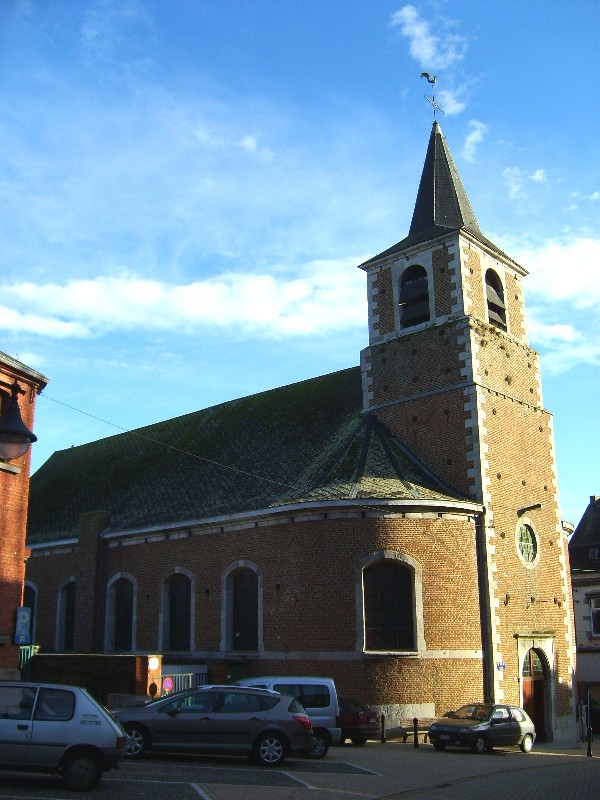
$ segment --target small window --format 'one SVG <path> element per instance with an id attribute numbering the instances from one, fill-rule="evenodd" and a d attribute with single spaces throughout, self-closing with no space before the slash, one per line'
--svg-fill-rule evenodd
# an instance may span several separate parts
<path id="1" fill-rule="evenodd" d="M 217 692 L 203 692 L 187 695 L 172 702 L 164 705 L 161 709 L 161 713 L 179 712 L 196 713 L 212 713 L 220 696 Z"/>
<path id="2" fill-rule="evenodd" d="M 75 697 L 72 692 L 58 689 L 40 689 L 34 719 L 44 721 L 68 721 L 73 717 L 75 706 Z"/>
<path id="3" fill-rule="evenodd" d="M 223 713 L 241 713 L 243 714 L 256 713 L 262 710 L 260 699 L 256 695 L 248 694 L 244 694 L 231 692 L 225 695 L 220 711 Z"/>
<path id="4" fill-rule="evenodd" d="M 401 276 L 399 297 L 400 311 L 400 324 L 402 328 L 406 328 L 430 321 L 428 280 L 425 268 L 419 265 L 414 265 L 406 269 Z"/>
<path id="5" fill-rule="evenodd" d="M 589 599 L 590 611 L 590 615 L 592 626 L 592 635 L 596 636 L 600 636 L 600 597 L 594 597 Z"/>
<path id="6" fill-rule="evenodd" d="M 326 708 L 330 706 L 331 702 L 329 690 L 326 685 L 290 684 L 277 684 L 273 687 L 276 692 L 294 697 L 304 708 Z"/>
<path id="7" fill-rule="evenodd" d="M 488 318 L 490 323 L 504 331 L 507 331 L 506 318 L 506 308 L 504 298 L 504 292 L 502 283 L 499 277 L 492 269 L 486 271 L 485 277 Z"/>
<path id="8" fill-rule="evenodd" d="M 30 719 L 35 697 L 35 690 L 30 687 L 8 686 L 2 686 L 0 689 L 0 718 L 18 720 Z"/>
<path id="9" fill-rule="evenodd" d="M 511 711 L 511 715 L 514 720 L 518 722 L 524 722 L 525 720 L 524 714 L 522 712 L 519 708 L 514 707 L 509 711 Z"/>
<path id="10" fill-rule="evenodd" d="M 530 525 L 523 524 L 519 527 L 517 541 L 518 551 L 521 558 L 527 565 L 534 565 L 538 554 L 538 548 L 536 535 Z"/>

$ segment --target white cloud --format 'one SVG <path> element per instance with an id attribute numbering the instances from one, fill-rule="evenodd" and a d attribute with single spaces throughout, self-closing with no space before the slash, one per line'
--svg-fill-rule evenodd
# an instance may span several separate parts
<path id="1" fill-rule="evenodd" d="M 446 89 L 440 91 L 438 94 L 439 105 L 445 115 L 449 116 L 461 113 L 467 105 L 463 99 L 464 93 L 464 88 L 460 88 L 453 90 Z"/>
<path id="2" fill-rule="evenodd" d="M 547 177 L 544 169 L 538 169 L 532 172 L 527 171 L 515 166 L 505 168 L 502 174 L 503 179 L 508 190 L 510 199 L 519 199 L 527 196 L 527 186 L 528 182 L 542 184 L 547 183 Z"/>
<path id="3" fill-rule="evenodd" d="M 465 37 L 449 33 L 445 31 L 443 36 L 439 36 L 432 32 L 430 23 L 424 20 L 413 5 L 406 5 L 393 14 L 390 21 L 390 26 L 399 28 L 402 36 L 408 40 L 410 56 L 417 61 L 422 68 L 445 69 L 464 58 L 467 41 Z M 439 19 L 435 23 L 442 24 L 443 20 Z"/>
<path id="4" fill-rule="evenodd" d="M 364 276 L 357 270 L 355 261 L 315 261 L 301 266 L 294 275 L 279 277 L 269 274 L 247 274 L 231 273 L 183 285 L 175 285 L 127 274 L 99 277 L 93 280 L 71 280 L 64 284 L 5 283 L 0 289 L 6 302 L 15 307 L 29 310 L 6 311 L 2 316 L 2 326 L 50 337 L 98 335 L 121 330 L 146 329 L 171 332 L 204 327 L 240 330 L 268 337 L 308 335 L 353 329 L 364 326 L 366 318 Z"/>
<path id="5" fill-rule="evenodd" d="M 475 152 L 478 146 L 484 139 L 488 131 L 488 127 L 485 123 L 475 120 L 470 120 L 469 124 L 472 128 L 471 132 L 467 135 L 463 148 L 462 154 L 465 159 L 471 162 L 475 161 Z"/>
<path id="6" fill-rule="evenodd" d="M 538 245 L 525 248 L 514 248 L 515 259 L 527 269 L 530 273 L 526 280 L 526 290 L 533 292 L 536 296 L 556 304 L 571 303 L 578 309 L 591 309 L 594 317 L 598 316 L 600 304 L 600 282 L 597 277 L 600 260 L 600 240 L 587 237 L 570 237 L 570 238 L 550 240 Z"/>
<path id="7" fill-rule="evenodd" d="M 573 237 L 566 239 L 549 241 L 537 246 L 530 246 L 524 249 L 512 248 L 516 260 L 530 271 L 524 285 L 528 302 L 527 319 L 530 339 L 534 347 L 539 348 L 543 356 L 544 368 L 554 373 L 563 373 L 578 364 L 600 365 L 600 284 L 597 280 L 597 271 L 600 260 L 600 240 L 584 237 Z"/>

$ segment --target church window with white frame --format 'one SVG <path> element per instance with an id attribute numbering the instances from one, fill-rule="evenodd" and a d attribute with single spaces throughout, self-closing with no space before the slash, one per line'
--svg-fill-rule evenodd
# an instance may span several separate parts
<path id="1" fill-rule="evenodd" d="M 363 572 L 365 651 L 415 651 L 417 647 L 416 641 L 414 571 L 408 564 L 397 560 L 384 560 L 366 567 Z"/>
<path id="2" fill-rule="evenodd" d="M 525 565 L 530 567 L 536 564 L 539 555 L 538 548 L 538 539 L 531 525 L 526 523 L 522 523 L 518 526 L 516 543 L 519 556 Z"/>
<path id="3" fill-rule="evenodd" d="M 192 589 L 192 579 L 181 570 L 170 575 L 163 584 L 163 650 L 170 652 L 189 652 L 191 648 Z"/>

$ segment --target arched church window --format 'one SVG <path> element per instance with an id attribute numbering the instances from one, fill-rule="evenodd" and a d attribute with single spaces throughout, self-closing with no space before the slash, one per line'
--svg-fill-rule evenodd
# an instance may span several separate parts
<path id="1" fill-rule="evenodd" d="M 403 273 L 400 280 L 399 302 L 400 306 L 400 324 L 402 328 L 408 328 L 430 320 L 428 279 L 425 268 L 419 265 L 414 265 L 407 268 Z"/>
<path id="2" fill-rule="evenodd" d="M 496 272 L 488 268 L 485 277 L 487 306 L 489 323 L 505 331 L 507 330 L 506 319 L 506 308 L 504 298 L 504 290 L 500 279 Z"/>
<path id="3" fill-rule="evenodd" d="M 75 606 L 76 602 L 76 583 L 74 579 L 70 579 L 61 586 L 58 595 L 58 604 L 56 646 L 57 650 L 62 651 L 74 651 Z"/>
<path id="4" fill-rule="evenodd" d="M 107 631 L 106 646 L 108 650 L 119 652 L 131 652 L 134 648 L 134 624 L 135 586 L 131 578 L 121 575 L 110 583 L 107 595 Z"/>
<path id="5" fill-rule="evenodd" d="M 376 563 L 364 569 L 363 576 L 365 640 L 365 650 L 380 651 L 385 650 L 404 651 L 416 649 L 414 570 L 403 562 L 390 560 Z"/>
<path id="6" fill-rule="evenodd" d="M 191 648 L 191 618 L 192 582 L 189 576 L 181 572 L 177 572 L 168 577 L 164 584 L 163 595 L 163 646 L 166 651 L 175 652 L 189 652 Z"/>
<path id="7" fill-rule="evenodd" d="M 258 607 L 258 575 L 253 569 L 245 567 L 236 571 L 229 576 L 231 584 L 231 649 L 236 650 L 258 650 L 258 624 L 259 620 Z"/>

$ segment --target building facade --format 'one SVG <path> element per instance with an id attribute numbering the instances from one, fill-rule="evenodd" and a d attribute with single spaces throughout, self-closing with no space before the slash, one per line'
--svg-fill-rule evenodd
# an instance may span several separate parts
<path id="1" fill-rule="evenodd" d="M 53 455 L 32 481 L 27 582 L 37 601 L 36 638 L 45 650 L 91 652 L 162 652 L 165 659 L 205 667 L 213 680 L 256 674 L 329 674 L 341 689 L 383 709 L 389 718 L 439 715 L 461 703 L 485 698 L 526 705 L 542 738 L 574 737 L 573 628 L 567 545 L 560 518 L 551 416 L 543 407 L 538 354 L 527 345 L 522 281 L 527 272 L 482 235 L 438 122 L 432 128 L 409 235 L 360 267 L 366 272 L 369 304 L 369 345 L 361 354 L 361 366 L 225 404 Z"/>
<path id="2" fill-rule="evenodd" d="M 594 733 L 600 733 L 600 496 L 592 496 L 586 509 L 569 542 L 569 549 L 576 634 L 577 662 L 577 695 L 580 707 L 581 732 L 585 737 L 587 722 L 593 727 Z"/>
<path id="3" fill-rule="evenodd" d="M 15 641 L 17 609 L 23 606 L 23 586 L 27 551 L 25 547 L 30 469 L 30 450 L 10 461 L 0 460 L 0 678 L 18 676 L 19 660 L 19 646 Z M 0 421 L 10 408 L 12 396 L 16 396 L 22 421 L 29 430 L 33 430 L 33 422 L 36 396 L 48 383 L 44 376 L 4 353 L 0 353 Z"/>

